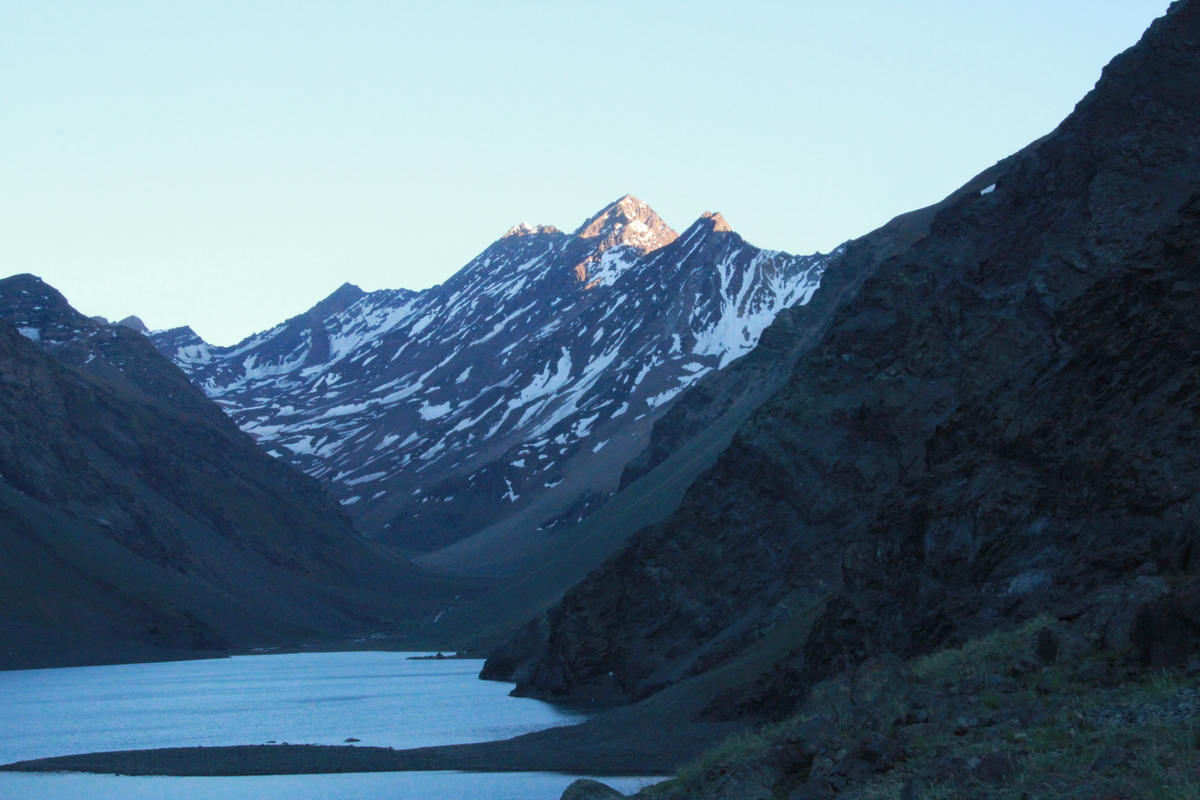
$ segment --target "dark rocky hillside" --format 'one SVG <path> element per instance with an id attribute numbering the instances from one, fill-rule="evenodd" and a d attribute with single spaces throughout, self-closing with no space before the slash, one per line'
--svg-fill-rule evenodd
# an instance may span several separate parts
<path id="1" fill-rule="evenodd" d="M 378 552 L 356 534 L 342 509 L 315 480 L 266 455 L 139 333 L 130 328 L 100 324 L 75 312 L 59 293 L 33 276 L 21 275 L 0 282 L 0 667 L 29 667 L 168 657 L 260 644 L 397 629 L 397 622 L 436 613 L 459 589 Z"/>
<path id="2" fill-rule="evenodd" d="M 547 629 L 542 613 L 557 604 L 570 587 L 584 578 L 638 530 L 666 519 L 678 508 L 688 488 L 726 450 L 739 427 L 787 380 L 798 358 L 817 344 L 839 308 L 880 263 L 927 234 L 938 209 L 954 199 L 900 216 L 866 237 L 847 244 L 832 257 L 820 290 L 808 304 L 783 310 L 763 335 L 756 350 L 696 383 L 654 425 L 646 448 L 624 468 L 621 491 L 596 514 L 574 527 L 551 548 L 480 603 L 448 613 L 438 629 L 471 650 L 496 651 L 483 676 L 508 681 Z M 986 173 L 972 183 L 986 187 Z M 501 648 L 517 629 L 525 630 Z M 979 191 L 968 186 L 956 194 Z"/>
<path id="3" fill-rule="evenodd" d="M 786 714 L 814 682 L 886 650 L 908 658 L 1049 612 L 1104 649 L 1126 648 L 1136 611 L 1193 572 L 1200 465 L 1195 419 L 1200 398 L 1196 351 L 1200 292 L 1200 5 L 1178 2 L 1135 46 L 1108 65 L 1096 87 L 1054 132 L 988 171 L 939 206 L 927 234 L 867 267 L 864 281 L 849 290 L 816 345 L 801 353 L 785 385 L 743 425 L 715 467 L 694 483 L 677 513 L 637 535 L 551 611 L 544 636 L 505 657 L 521 693 L 544 697 L 642 698 L 686 676 L 711 670 L 820 600 L 828 605 L 806 640 L 753 685 L 733 691 L 711 715 Z"/>

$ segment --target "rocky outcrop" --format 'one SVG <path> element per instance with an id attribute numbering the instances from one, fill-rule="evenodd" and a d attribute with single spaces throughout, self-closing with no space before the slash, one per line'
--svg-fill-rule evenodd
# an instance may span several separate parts
<path id="1" fill-rule="evenodd" d="M 1200 656 L 1200 582 L 1193 580 L 1175 590 L 1141 606 L 1137 611 L 1130 636 L 1142 663 L 1156 669 L 1193 665 Z"/>
<path id="2" fill-rule="evenodd" d="M 613 800 L 626 796 L 605 784 L 594 780 L 582 778 L 576 780 L 569 785 L 562 795 L 562 800 Z"/>
<path id="3" fill-rule="evenodd" d="M 1105 70 L 1095 89 L 1054 132 L 975 179 L 938 208 L 927 236 L 893 252 L 842 302 L 816 345 L 802 354 L 784 386 L 744 424 L 715 467 L 694 484 L 674 517 L 641 533 L 551 611 L 548 636 L 517 692 L 543 697 L 571 697 L 592 684 L 613 680 L 633 699 L 721 662 L 721 656 L 825 596 L 829 607 L 795 661 L 795 674 L 808 686 L 879 653 L 917 654 L 1050 611 L 1109 649 L 1126 646 L 1137 608 L 1168 589 L 1160 574 L 1191 558 L 1200 476 L 1195 420 L 1200 384 L 1192 343 L 1200 337 L 1200 5 L 1181 2 Z"/>
<path id="4" fill-rule="evenodd" d="M 623 245 L 633 247 L 645 252 L 654 251 L 676 240 L 680 236 L 645 203 L 637 198 L 627 194 L 584 222 L 572 235 L 587 242 L 593 251 L 582 264 L 598 262 L 605 252 L 615 247 Z M 539 230 L 557 230 L 550 226 L 538 226 Z M 730 227 L 726 224 L 722 230 L 731 231 Z"/>

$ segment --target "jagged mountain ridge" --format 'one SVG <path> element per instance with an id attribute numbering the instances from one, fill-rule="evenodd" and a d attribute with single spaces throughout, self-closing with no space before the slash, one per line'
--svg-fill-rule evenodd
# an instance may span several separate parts
<path id="1" fill-rule="evenodd" d="M 801 357 L 789 380 L 741 429 L 714 469 L 694 483 L 675 516 L 634 536 L 625 548 L 567 594 L 543 628 L 506 647 L 498 674 L 518 677 L 519 692 L 542 697 L 643 697 L 693 674 L 708 672 L 810 608 L 829 602 L 808 639 L 757 684 L 734 687 L 715 715 L 787 713 L 815 681 L 886 650 L 909 657 L 1048 612 L 1072 623 L 1097 646 L 1118 650 L 1127 644 L 1135 611 L 1176 581 L 1196 572 L 1195 514 L 1200 478 L 1195 452 L 1197 269 L 1200 259 L 1200 5 L 1176 2 L 1135 47 L 1113 60 L 1094 89 L 1054 132 L 979 176 L 941 205 L 927 234 L 876 266 L 840 309 L 817 345 Z"/>
<path id="2" fill-rule="evenodd" d="M 650 426 L 685 388 L 754 347 L 761 332 L 780 309 L 808 301 L 829 256 L 799 257 L 749 246 L 718 214 L 706 214 L 679 236 L 644 203 L 628 195 L 602 210 L 569 235 L 549 226 L 518 225 L 443 284 L 425 291 L 387 290 L 365 293 L 348 283 L 312 310 L 230 348 L 211 348 L 186 328 L 152 334 L 155 343 L 267 450 L 326 481 L 365 532 L 418 553 L 439 550 L 476 531 L 490 531 L 508 560 L 532 546 L 559 522 L 579 519 L 616 489 L 623 466 L 645 446 Z M 452 551 L 437 566 L 456 570 L 462 560 Z"/>
<path id="3" fill-rule="evenodd" d="M 372 633 L 437 612 L 462 587 L 382 554 L 354 531 L 348 516 L 316 480 L 267 455 L 142 335 L 129 327 L 103 324 L 77 313 L 56 290 L 30 274 L 0 280 L 0 666 L 8 668 L 155 659 L 319 636 Z"/>

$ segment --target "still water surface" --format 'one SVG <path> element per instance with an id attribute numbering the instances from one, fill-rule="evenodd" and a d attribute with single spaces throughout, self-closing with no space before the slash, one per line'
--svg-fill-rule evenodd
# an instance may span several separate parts
<path id="1" fill-rule="evenodd" d="M 401 748 L 502 739 L 543 728 L 580 722 L 585 716 L 533 700 L 507 697 L 510 685 L 477 680 L 481 660 L 407 660 L 412 653 L 351 652 L 255 656 L 200 661 L 0 672 L 0 763 L 74 753 L 163 747 L 279 743 L 340 744 L 352 736 L 367 745 Z M 503 774 L 428 772 L 222 778 L 176 778 L 0 773 L 0 798 L 28 798 L 177 798 L 253 800 L 272 798 L 483 800 L 555 800 L 574 777 L 547 773 Z M 635 778 L 604 779 L 627 793 L 651 781 Z"/>

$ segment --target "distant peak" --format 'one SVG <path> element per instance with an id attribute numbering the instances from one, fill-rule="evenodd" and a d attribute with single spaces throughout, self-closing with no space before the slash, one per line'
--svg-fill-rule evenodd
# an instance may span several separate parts
<path id="1" fill-rule="evenodd" d="M 44 284 L 44 282 L 40 277 L 30 273 L 19 273 L 4 279 L 4 283 L 19 284 L 25 285 L 28 284 Z"/>
<path id="2" fill-rule="evenodd" d="M 366 294 L 360 287 L 346 281 L 335 291 L 308 310 L 305 314 L 318 319 L 325 319 L 345 310 Z"/>
<path id="3" fill-rule="evenodd" d="M 127 327 L 142 333 L 148 333 L 149 329 L 140 318 L 134 315 L 130 315 L 125 318 L 118 321 L 115 324 L 120 326 Z"/>
<path id="4" fill-rule="evenodd" d="M 186 325 L 165 330 L 152 332 L 152 339 L 161 351 L 163 348 L 172 349 L 183 347 L 208 344 L 190 326 Z"/>
<path id="5" fill-rule="evenodd" d="M 72 314 L 79 314 L 60 292 L 37 276 L 27 273 L 22 273 L 0 280 L 0 295 L 3 299 L 2 305 L 9 309 L 26 307 L 32 310 L 53 310 L 60 311 L 69 309 Z"/>
<path id="6" fill-rule="evenodd" d="M 70 341 L 79 336 L 83 330 L 92 331 L 98 328 L 97 324 L 74 309 L 60 292 L 37 276 L 25 273 L 0 280 L 0 315 L 19 328 L 37 329 L 37 340 L 44 343 Z"/>
<path id="7" fill-rule="evenodd" d="M 20 273 L 0 280 L 0 291 L 21 292 L 26 294 L 37 295 L 65 305 L 67 300 L 55 288 L 46 283 L 38 276 L 28 273 Z"/>
<path id="8" fill-rule="evenodd" d="M 349 282 L 345 282 L 326 299 L 337 298 L 350 298 L 357 299 L 366 293 L 358 286 Z"/>
<path id="9" fill-rule="evenodd" d="M 689 237 L 700 231 L 705 235 L 718 232 L 725 233 L 734 233 L 732 228 L 720 212 L 704 212 L 685 232 L 683 237 Z"/>
<path id="10" fill-rule="evenodd" d="M 682 235 L 682 239 L 691 239 L 695 237 L 707 237 L 717 234 L 731 234 L 737 238 L 738 235 L 719 212 L 705 212 L 691 224 Z"/>
<path id="11" fill-rule="evenodd" d="M 675 240 L 679 236 L 648 205 L 631 194 L 627 194 L 609 205 L 583 223 L 573 234 L 578 238 L 599 240 L 596 249 L 597 254 L 617 245 L 628 245 L 645 252 L 655 250 Z"/>
<path id="12" fill-rule="evenodd" d="M 522 236 L 536 234 L 549 234 L 558 233 L 559 229 L 551 225 L 533 225 L 523 222 L 512 227 L 504 234 L 502 238 L 507 238 L 517 236 Z"/>
<path id="13" fill-rule="evenodd" d="M 732 232 L 733 230 L 720 212 L 705 212 L 700 219 L 710 221 L 712 226 L 712 231 L 727 232 Z"/>

